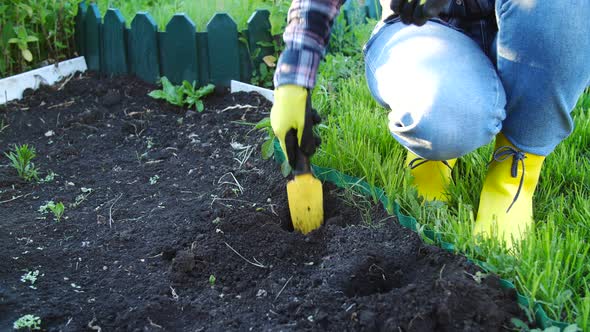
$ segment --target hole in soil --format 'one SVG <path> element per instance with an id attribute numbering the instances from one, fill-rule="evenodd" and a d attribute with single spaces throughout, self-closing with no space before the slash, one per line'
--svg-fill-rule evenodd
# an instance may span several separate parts
<path id="1" fill-rule="evenodd" d="M 403 272 L 396 266 L 380 257 L 368 256 L 360 265 L 347 283 L 344 284 L 344 292 L 347 297 L 361 296 L 365 296 L 377 293 L 386 293 L 393 289 L 402 287 Z"/>
<path id="2" fill-rule="evenodd" d="M 323 192 L 324 222 L 322 228 L 329 224 L 344 227 L 351 225 L 361 224 L 366 218 L 362 217 L 366 214 L 374 212 L 373 208 L 375 208 L 372 203 L 368 203 L 362 206 L 360 204 L 350 203 L 356 198 L 347 198 L 342 195 L 343 190 L 338 188 L 334 185 L 329 183 L 324 183 L 323 188 Z M 294 230 L 288 205 L 280 212 L 281 228 L 292 233 Z M 311 209 L 308 206 L 308 211 Z M 367 200 L 366 202 L 371 202 Z"/>

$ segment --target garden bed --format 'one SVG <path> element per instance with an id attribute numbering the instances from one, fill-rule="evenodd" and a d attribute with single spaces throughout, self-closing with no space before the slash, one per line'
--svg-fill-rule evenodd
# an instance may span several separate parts
<path id="1" fill-rule="evenodd" d="M 188 112 L 146 97 L 154 87 L 131 78 L 101 79 L 91 75 L 74 78 L 63 86 L 47 87 L 27 95 L 23 101 L 9 104 L 0 114 L 10 126 L 0 133 L 1 155 L 15 144 L 29 144 L 37 149 L 36 165 L 42 171 L 41 179 L 52 172 L 58 175 L 44 183 L 27 183 L 19 178 L 3 156 L 0 161 L 0 330 L 9 330 L 15 320 L 28 313 L 41 317 L 43 329 L 68 331 L 97 330 L 199 331 L 204 330 L 318 330 L 491 331 L 510 327 L 512 318 L 526 320 L 516 302 L 516 291 L 501 289 L 497 276 L 485 275 L 465 259 L 423 243 L 418 235 L 400 226 L 382 209 L 350 191 L 325 185 L 326 226 L 306 236 L 290 231 L 284 179 L 275 163 L 261 160 L 259 151 L 265 135 L 250 126 L 269 114 L 270 105 L 264 98 L 251 93 L 208 97 L 203 113 Z M 60 223 L 37 210 L 48 201 L 65 203 L 65 213 Z M 35 283 L 21 281 L 21 275 L 39 270 Z"/>

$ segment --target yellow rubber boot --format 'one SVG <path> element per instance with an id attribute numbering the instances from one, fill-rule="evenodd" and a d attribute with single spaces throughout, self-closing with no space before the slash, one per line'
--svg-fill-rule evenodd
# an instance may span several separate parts
<path id="1" fill-rule="evenodd" d="M 456 162 L 456 159 L 452 159 L 447 161 L 433 161 L 424 159 L 409 151 L 408 152 L 406 162 L 406 166 L 408 166 L 413 177 L 413 184 L 416 188 L 420 196 L 429 201 L 437 200 L 447 203 L 449 198 L 447 193 L 447 189 L 452 180 L 451 176 L 452 170 Z"/>
<path id="2" fill-rule="evenodd" d="M 474 231 L 474 235 L 489 238 L 493 236 L 506 243 L 508 249 L 512 248 L 514 244 L 524 238 L 526 231 L 532 229 L 534 224 L 533 217 L 533 197 L 539 178 L 543 162 L 545 157 L 523 152 L 513 146 L 503 135 L 497 135 L 493 159 L 488 168 L 487 174 L 481 194 L 479 208 Z"/>

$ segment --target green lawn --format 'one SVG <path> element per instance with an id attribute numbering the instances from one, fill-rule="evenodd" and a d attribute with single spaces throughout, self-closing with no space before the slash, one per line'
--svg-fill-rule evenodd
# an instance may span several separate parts
<path id="1" fill-rule="evenodd" d="M 514 282 L 520 292 L 542 303 L 551 318 L 574 322 L 584 330 L 590 329 L 590 213 L 590 111 L 590 94 L 583 95 L 574 112 L 576 127 L 574 133 L 547 158 L 535 199 L 536 232 L 534 236 L 522 244 L 519 255 L 509 255 L 495 243 L 488 243 L 475 247 L 471 234 L 487 163 L 491 157 L 493 145 L 489 145 L 461 158 L 453 173 L 452 199 L 449 205 L 437 204 L 423 205 L 410 185 L 408 171 L 404 169 L 405 150 L 390 136 L 387 125 L 387 112 L 373 100 L 366 85 L 362 57 L 358 54 L 352 56 L 330 55 L 322 66 L 314 96 L 314 104 L 326 120 L 320 131 L 324 142 L 313 163 L 339 170 L 347 174 L 356 176 L 385 189 L 390 199 L 397 202 L 405 213 L 413 216 L 421 223 L 443 234 L 445 241 L 454 243 L 459 250 L 468 256 L 485 262 L 487 267 Z M 368 37 L 368 28 L 363 28 L 356 40 L 358 50 Z"/>

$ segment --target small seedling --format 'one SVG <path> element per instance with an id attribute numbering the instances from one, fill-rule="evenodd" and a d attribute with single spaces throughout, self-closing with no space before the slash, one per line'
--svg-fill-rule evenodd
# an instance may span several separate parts
<path id="1" fill-rule="evenodd" d="M 93 190 L 92 188 L 88 188 L 82 187 L 81 189 L 82 193 L 76 196 L 75 202 L 70 204 L 70 207 L 74 208 L 78 206 L 83 202 L 92 194 Z"/>
<path id="2" fill-rule="evenodd" d="M 478 271 L 474 274 L 476 275 L 471 274 L 466 271 L 464 273 L 468 275 L 473 278 L 476 283 L 481 284 L 481 283 L 489 274 Z"/>
<path id="3" fill-rule="evenodd" d="M 196 86 L 196 82 L 191 83 L 185 80 L 181 85 L 177 86 L 173 85 L 166 77 L 162 77 L 160 81 L 162 85 L 162 90 L 157 90 L 151 91 L 148 95 L 153 98 L 158 99 L 163 99 L 172 104 L 178 106 L 187 106 L 190 108 L 195 106 L 197 111 L 201 112 L 205 109 L 201 99 L 205 96 L 212 93 L 214 90 L 215 86 L 211 84 L 197 89 Z"/>
<path id="4" fill-rule="evenodd" d="M 262 151 L 262 158 L 266 160 L 274 156 L 275 149 L 274 148 L 274 142 L 276 138 L 270 122 L 270 117 L 268 117 L 263 119 L 256 124 L 254 128 L 259 130 L 266 131 L 267 135 L 266 139 L 262 145 L 261 149 Z M 281 172 L 286 178 L 291 172 L 291 168 L 286 158 L 281 165 Z"/>
<path id="5" fill-rule="evenodd" d="M 40 330 L 41 321 L 40 317 L 29 314 L 28 314 L 21 317 L 16 321 L 13 324 L 13 328 L 16 330 L 24 329 L 28 329 L 29 331 L 36 330 Z"/>
<path id="6" fill-rule="evenodd" d="M 209 94 L 213 93 L 215 86 L 211 84 L 205 86 L 198 89 L 196 89 L 196 84 L 194 81 L 191 85 L 188 81 L 184 81 L 182 85 L 184 92 L 185 96 L 184 103 L 190 108 L 195 107 L 198 112 L 202 112 L 205 108 L 201 99 Z"/>
<path id="7" fill-rule="evenodd" d="M 57 174 L 52 171 L 50 171 L 44 178 L 39 181 L 41 183 L 48 183 L 54 181 L 55 177 L 59 174 Z"/>
<path id="8" fill-rule="evenodd" d="M 216 277 L 214 275 L 210 275 L 209 280 L 209 284 L 212 286 L 214 286 L 216 282 Z"/>
<path id="9" fill-rule="evenodd" d="M 58 202 L 57 204 L 52 201 L 49 201 L 45 203 L 47 204 L 41 206 L 38 211 L 43 214 L 45 214 L 49 212 L 52 212 L 54 216 L 54 219 L 56 222 L 60 222 L 62 217 L 65 210 L 65 206 L 62 202 Z"/>
<path id="10" fill-rule="evenodd" d="M 151 185 L 155 185 L 158 181 L 160 177 L 157 175 L 153 175 L 155 176 L 150 177 L 149 181 Z"/>
<path id="11" fill-rule="evenodd" d="M 141 154 L 137 151 L 134 153 L 136 154 L 136 158 L 139 164 L 141 164 L 144 159 L 147 159 L 148 153 L 149 152 L 143 152 L 145 153 Z"/>
<path id="12" fill-rule="evenodd" d="M 169 103 L 178 106 L 182 106 L 183 104 L 184 96 L 183 89 L 175 86 L 169 81 L 167 77 L 163 77 L 159 80 L 162 85 L 162 90 L 153 90 L 147 95 L 155 99 L 164 99 Z"/>
<path id="13" fill-rule="evenodd" d="M 147 137 L 146 139 L 147 147 L 148 151 L 150 148 L 151 150 L 154 145 L 153 137 Z"/>
<path id="14" fill-rule="evenodd" d="M 62 217 L 65 210 L 64 204 L 61 202 L 59 202 L 53 206 L 51 206 L 49 207 L 54 215 L 55 220 L 58 222 L 60 221 Z"/>
<path id="15" fill-rule="evenodd" d="M 271 158 L 274 154 L 274 141 L 276 137 L 273 130 L 271 126 L 270 117 L 266 117 L 257 123 L 254 128 L 262 131 L 266 131 L 267 135 L 266 139 L 262 145 L 262 156 L 264 160 Z"/>
<path id="16" fill-rule="evenodd" d="M 36 287 L 34 287 L 34 285 L 37 280 L 38 274 L 39 276 L 39 271 L 37 270 L 33 271 L 29 271 L 20 278 L 21 282 L 25 283 L 30 282 L 31 284 L 29 287 L 33 289 L 36 289 Z"/>
<path id="17" fill-rule="evenodd" d="M 17 170 L 19 176 L 26 181 L 38 180 L 38 170 L 35 166 L 31 161 L 36 157 L 36 152 L 34 147 L 30 147 L 26 144 L 19 146 L 14 145 L 14 151 L 4 154 L 9 158 L 11 162 L 11 166 Z"/>

